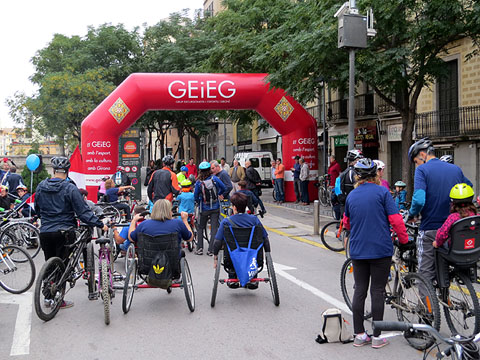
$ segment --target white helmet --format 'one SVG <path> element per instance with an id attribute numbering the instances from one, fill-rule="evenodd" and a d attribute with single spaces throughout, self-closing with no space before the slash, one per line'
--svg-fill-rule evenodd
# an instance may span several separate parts
<path id="1" fill-rule="evenodd" d="M 377 166 L 377 169 L 380 170 L 384 169 L 385 167 L 385 163 L 383 161 L 379 160 L 374 160 L 374 162 Z"/>

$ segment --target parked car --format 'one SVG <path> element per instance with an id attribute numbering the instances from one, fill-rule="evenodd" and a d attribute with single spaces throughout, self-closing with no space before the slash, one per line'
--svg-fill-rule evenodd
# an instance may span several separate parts
<path id="1" fill-rule="evenodd" d="M 272 187 L 271 170 L 271 163 L 274 159 L 272 153 L 268 151 L 258 151 L 256 152 L 240 152 L 235 154 L 234 159 L 238 160 L 241 166 L 245 167 L 245 163 L 248 159 L 254 168 L 258 171 L 262 180 L 262 183 Z"/>

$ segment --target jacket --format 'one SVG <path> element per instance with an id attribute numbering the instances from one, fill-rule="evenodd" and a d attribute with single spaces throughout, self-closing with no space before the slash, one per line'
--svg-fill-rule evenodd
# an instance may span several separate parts
<path id="1" fill-rule="evenodd" d="M 307 164 L 305 163 L 301 166 L 300 173 L 299 177 L 301 181 L 308 181 L 309 175 L 309 168 Z"/>
<path id="2" fill-rule="evenodd" d="M 98 219 L 90 209 L 84 200 L 77 187 L 70 182 L 59 178 L 45 179 L 37 186 L 35 197 L 35 211 L 41 219 L 40 233 L 54 232 L 76 228 L 77 224 L 76 216 L 84 223 L 90 226 L 103 227 L 103 223 Z"/>
<path id="3" fill-rule="evenodd" d="M 228 198 L 230 193 L 232 190 L 233 189 L 233 185 L 230 178 L 225 170 L 221 170 L 217 175 L 217 176 L 220 180 L 225 186 L 226 189 L 222 195 L 226 198 Z"/>
<path id="4" fill-rule="evenodd" d="M 340 164 L 336 161 L 332 161 L 328 168 L 328 170 L 327 172 L 330 176 L 330 186 L 335 186 L 335 184 L 336 178 L 340 175 L 341 171 L 341 169 Z"/>
<path id="5" fill-rule="evenodd" d="M 246 170 L 246 175 L 245 179 L 247 183 L 247 184 L 246 188 L 249 190 L 256 189 L 258 183 L 261 183 L 261 178 L 259 174 L 256 169 L 252 166 L 249 166 Z"/>
<path id="6" fill-rule="evenodd" d="M 245 169 L 241 166 L 239 165 L 237 168 L 236 173 L 237 171 L 237 176 L 239 177 L 240 181 L 245 179 Z M 228 172 L 228 173 L 231 179 L 234 170 L 236 168 L 232 166 Z"/>
<path id="7" fill-rule="evenodd" d="M 155 203 L 158 199 L 166 199 L 172 202 L 173 194 L 179 194 L 178 183 L 176 176 L 174 173 L 164 168 L 155 171 L 152 176 L 149 184 L 147 190 L 147 194 L 150 200 Z M 177 188 L 174 187 L 173 176 L 177 185 Z"/>

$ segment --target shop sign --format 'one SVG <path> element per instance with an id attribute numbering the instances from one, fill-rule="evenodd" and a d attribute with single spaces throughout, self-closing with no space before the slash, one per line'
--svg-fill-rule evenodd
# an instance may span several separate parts
<path id="1" fill-rule="evenodd" d="M 401 141 L 402 128 L 402 124 L 397 124 L 395 125 L 389 125 L 387 129 L 387 138 L 389 142 L 392 141 Z"/>
<path id="2" fill-rule="evenodd" d="M 347 147 L 348 145 L 348 135 L 340 135 L 336 136 L 333 136 L 334 140 L 334 146 L 337 147 Z"/>

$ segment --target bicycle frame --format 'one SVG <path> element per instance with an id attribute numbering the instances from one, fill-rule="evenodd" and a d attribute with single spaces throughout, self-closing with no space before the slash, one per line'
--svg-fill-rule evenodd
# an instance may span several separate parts
<path id="1" fill-rule="evenodd" d="M 99 266 L 98 279 L 98 284 L 100 293 L 101 293 L 106 290 L 106 291 L 110 291 L 111 288 L 112 289 L 111 294 L 113 294 L 114 285 L 113 282 L 113 278 L 112 259 L 112 255 L 111 251 L 110 246 L 106 246 L 105 244 L 101 244 L 99 249 L 98 262 Z M 110 289 L 104 289 L 102 287 L 102 268 L 101 264 L 103 259 L 106 259 L 108 267 Z"/>

